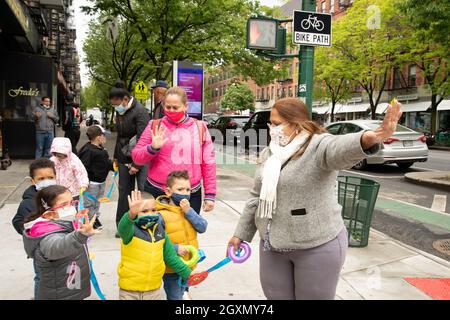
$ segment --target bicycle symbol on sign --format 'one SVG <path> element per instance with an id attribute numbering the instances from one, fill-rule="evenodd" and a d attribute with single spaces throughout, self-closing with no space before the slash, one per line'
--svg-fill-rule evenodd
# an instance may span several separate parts
<path id="1" fill-rule="evenodd" d="M 310 29 L 312 26 L 312 28 L 317 30 L 318 31 L 322 31 L 324 28 L 324 23 L 321 21 L 317 19 L 317 16 L 313 17 L 310 13 L 310 15 L 308 15 L 308 19 L 303 19 L 301 22 L 301 27 L 304 29 Z"/>

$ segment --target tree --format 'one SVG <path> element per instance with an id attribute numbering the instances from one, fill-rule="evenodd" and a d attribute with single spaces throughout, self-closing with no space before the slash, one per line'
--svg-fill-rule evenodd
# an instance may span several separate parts
<path id="1" fill-rule="evenodd" d="M 242 111 L 247 110 L 254 111 L 254 97 L 252 92 L 246 85 L 238 83 L 232 83 L 228 88 L 225 94 L 220 103 L 221 108 L 229 110 L 238 111 Z"/>
<path id="2" fill-rule="evenodd" d="M 404 36 L 405 28 L 395 5 L 395 1 L 373 0 L 355 1 L 345 16 L 334 23 L 333 30 L 333 45 L 339 54 L 339 58 L 350 72 L 350 78 L 359 84 L 368 95 L 373 120 L 376 116 L 376 108 L 385 89 L 389 72 L 393 67 L 402 65 L 407 59 L 404 50 L 407 40 Z"/>
<path id="3" fill-rule="evenodd" d="M 118 20 L 118 35 L 117 39 L 108 39 L 104 21 L 108 19 L 104 15 L 89 23 L 89 28 L 88 35 L 84 43 L 83 48 L 86 56 L 85 61 L 91 77 L 95 82 L 104 84 L 109 87 L 113 85 L 115 81 L 119 79 L 124 81 L 130 92 L 135 81 L 140 80 L 146 81 L 154 76 L 155 70 L 149 67 L 147 63 L 148 58 L 138 50 L 139 37 L 133 33 L 128 22 L 124 21 Z"/>
<path id="4" fill-rule="evenodd" d="M 257 56 L 245 48 L 246 36 L 246 21 L 251 15 L 261 11 L 259 4 L 255 4 L 250 0 L 171 0 L 159 1 L 137 0 L 91 0 L 92 6 L 82 8 L 86 12 L 99 14 L 110 17 L 118 17 L 126 21 L 130 27 L 131 34 L 137 35 L 139 41 L 131 47 L 143 53 L 149 61 L 144 64 L 154 70 L 154 78 L 160 80 L 170 79 L 172 68 L 172 60 L 188 60 L 201 62 L 211 66 L 235 66 L 241 74 L 254 78 L 258 83 L 269 82 L 277 77 L 277 71 L 273 69 L 273 63 Z"/>
<path id="5" fill-rule="evenodd" d="M 350 77 L 347 66 L 344 63 L 345 60 L 341 58 L 333 48 L 318 47 L 315 51 L 314 64 L 314 72 L 316 84 L 319 86 L 324 86 L 325 90 L 324 99 L 330 101 L 332 107 L 331 110 L 331 122 L 334 122 L 334 114 L 336 103 L 343 102 L 351 96 Z"/>
<path id="6" fill-rule="evenodd" d="M 405 19 L 410 26 L 406 35 L 410 41 L 407 48 L 408 56 L 408 60 L 415 63 L 420 70 L 425 80 L 425 87 L 431 92 L 431 129 L 432 133 L 436 133 L 437 129 L 437 108 L 444 98 L 450 94 L 450 62 L 448 44 L 450 40 L 450 2 L 446 1 L 428 1 L 404 0 L 398 4 L 399 8 L 405 11 L 406 15 Z M 430 17 L 424 14 L 432 14 Z"/>

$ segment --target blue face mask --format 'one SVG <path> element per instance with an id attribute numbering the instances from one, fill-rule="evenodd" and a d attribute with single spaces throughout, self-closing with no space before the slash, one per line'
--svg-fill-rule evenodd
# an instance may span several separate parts
<path id="1" fill-rule="evenodd" d="M 145 216 L 139 217 L 136 223 L 139 227 L 143 229 L 147 229 L 151 227 L 157 222 L 158 222 L 159 216 L 160 215 L 147 215 Z"/>
<path id="2" fill-rule="evenodd" d="M 176 194 L 178 193 L 173 193 L 171 197 L 176 206 L 180 206 L 180 202 L 184 199 L 190 200 L 190 194 L 186 195 Z"/>
<path id="3" fill-rule="evenodd" d="M 114 107 L 117 113 L 118 112 L 120 114 L 124 113 L 126 109 L 125 108 L 122 104 L 120 105 L 114 106 Z"/>
<path id="4" fill-rule="evenodd" d="M 56 185 L 56 180 L 52 179 L 48 179 L 40 181 L 34 185 L 36 186 L 35 187 L 37 191 L 38 191 L 45 188 L 49 186 Z"/>

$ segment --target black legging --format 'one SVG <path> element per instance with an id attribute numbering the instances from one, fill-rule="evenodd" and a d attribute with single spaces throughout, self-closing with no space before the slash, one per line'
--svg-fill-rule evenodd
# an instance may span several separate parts
<path id="1" fill-rule="evenodd" d="M 202 202 L 202 189 L 200 188 L 199 190 L 194 193 L 191 194 L 189 202 L 190 202 L 191 206 L 196 212 L 197 214 L 201 214 L 200 213 Z M 149 193 L 152 194 L 155 199 L 159 196 L 166 194 L 161 190 L 153 186 L 147 181 L 145 183 L 144 190 Z"/>
<path id="2" fill-rule="evenodd" d="M 138 190 L 143 191 L 144 189 L 144 184 L 146 180 L 148 166 L 144 166 L 137 174 L 133 175 L 129 175 L 129 168 L 124 164 L 119 164 L 119 196 L 116 214 L 116 225 L 118 225 L 122 217 L 125 213 L 129 211 L 128 197 L 134 189 L 135 190 L 137 183 Z"/>
<path id="3" fill-rule="evenodd" d="M 77 155 L 77 151 L 76 147 L 79 141 L 80 137 L 80 130 L 78 129 L 72 129 L 65 132 L 65 137 L 69 139 L 71 143 L 72 147 L 72 152 L 76 155 Z"/>

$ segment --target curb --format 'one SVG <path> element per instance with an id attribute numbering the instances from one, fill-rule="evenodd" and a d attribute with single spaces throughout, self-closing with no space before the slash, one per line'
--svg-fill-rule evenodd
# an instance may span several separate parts
<path id="1" fill-rule="evenodd" d="M 405 180 L 406 180 L 412 183 L 420 185 L 426 185 L 430 186 L 446 191 L 450 191 L 450 183 L 445 183 L 439 182 L 433 179 L 423 179 L 411 177 L 408 173 L 404 175 Z"/>
<path id="2" fill-rule="evenodd" d="M 428 146 L 429 149 L 434 150 L 450 151 L 450 147 L 446 147 L 434 146 Z"/>

